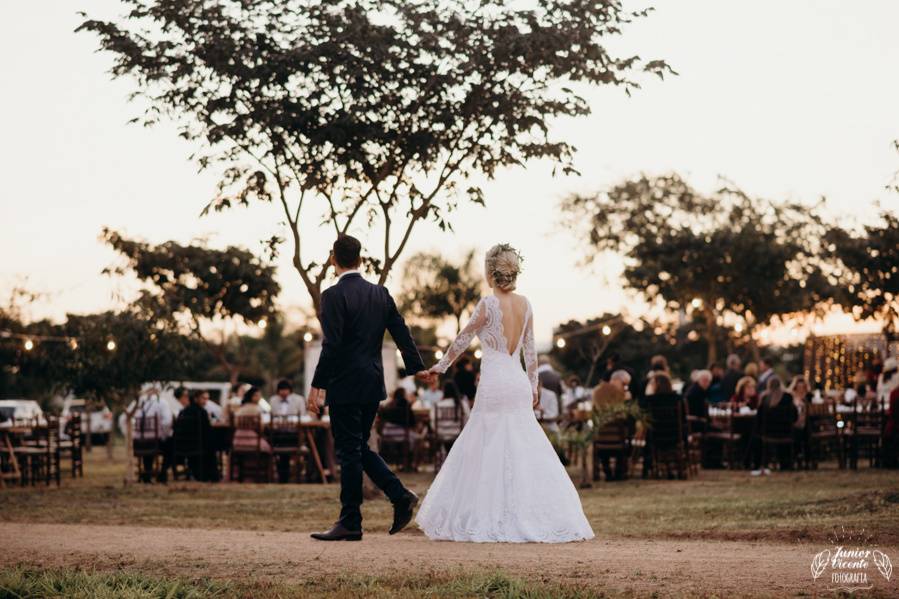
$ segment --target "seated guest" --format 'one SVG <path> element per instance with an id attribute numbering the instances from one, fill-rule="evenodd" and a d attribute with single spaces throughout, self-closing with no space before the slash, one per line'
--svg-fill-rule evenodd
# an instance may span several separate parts
<path id="1" fill-rule="evenodd" d="M 212 423 L 217 423 L 224 422 L 224 414 L 222 408 L 216 403 L 210 400 L 209 393 L 205 389 L 202 393 L 198 394 L 197 403 L 201 407 L 206 411 Z"/>
<path id="2" fill-rule="evenodd" d="M 889 468 L 899 468 L 899 366 L 895 357 L 885 359 L 880 377 L 881 385 L 881 392 L 889 392 L 886 410 L 886 419 L 883 436 L 884 440 L 884 467 Z"/>
<path id="3" fill-rule="evenodd" d="M 731 399 L 731 409 L 738 412 L 742 407 L 747 407 L 754 410 L 758 409 L 758 396 L 756 383 L 755 379 L 749 376 L 745 376 L 736 383 L 735 392 Z"/>
<path id="4" fill-rule="evenodd" d="M 758 376 L 759 372 L 757 363 L 750 362 L 745 365 L 744 371 L 744 375 L 751 377 L 756 380 L 758 380 Z"/>
<path id="5" fill-rule="evenodd" d="M 602 382 L 593 391 L 593 402 L 594 410 L 600 410 L 609 409 L 624 405 L 629 398 L 628 387 L 631 381 L 631 376 L 627 371 L 620 369 L 610 374 L 608 382 Z M 602 450 L 597 452 L 597 456 L 600 460 L 607 482 L 627 479 L 627 456 L 620 451 L 610 451 Z M 611 462 L 614 457 L 615 467 L 613 472 Z M 597 432 L 601 433 L 606 427 Z M 610 423 L 613 428 L 615 425 Z"/>
<path id="6" fill-rule="evenodd" d="M 240 408 L 234 413 L 236 430 L 235 431 L 232 445 L 235 450 L 254 450 L 258 447 L 262 451 L 271 453 L 271 446 L 265 439 L 260 436 L 260 429 L 241 428 L 241 418 L 256 416 L 261 427 L 262 412 L 258 404 L 262 397 L 260 389 L 256 387 L 250 387 L 244 394 Z"/>
<path id="7" fill-rule="evenodd" d="M 741 358 L 736 354 L 729 354 L 726 360 L 726 370 L 721 381 L 721 392 L 726 400 L 731 400 L 735 394 L 738 382 L 745 376 L 741 368 Z"/>
<path id="8" fill-rule="evenodd" d="M 171 441 L 173 420 L 173 416 L 169 403 L 155 394 L 145 395 L 137 399 L 137 405 L 133 402 L 126 408 L 126 413 L 133 413 L 132 421 L 133 441 L 134 445 L 158 445 L 159 451 L 162 455 L 162 464 L 161 469 L 157 476 L 157 482 L 165 483 L 172 463 L 172 445 Z M 151 483 L 151 475 L 156 456 L 148 455 L 143 458 L 143 470 L 141 482 Z M 150 426 L 151 422 L 155 422 L 155 426 Z"/>
<path id="9" fill-rule="evenodd" d="M 431 420 L 432 424 L 435 428 L 438 438 L 447 438 L 453 440 L 461 433 L 463 422 L 467 421 L 470 413 L 469 403 L 461 395 L 453 381 L 447 381 L 444 385 L 442 392 L 442 399 L 436 403 L 432 409 Z M 437 408 L 441 408 L 441 413 L 446 408 L 455 408 L 453 420 L 444 419 L 437 422 Z M 447 448 L 451 447 L 453 441 L 448 441 Z"/>
<path id="10" fill-rule="evenodd" d="M 651 406 L 658 406 L 664 408 L 673 408 L 681 403 L 681 426 L 685 440 L 688 432 L 684 402 L 683 398 L 673 390 L 671 379 L 668 373 L 662 371 L 658 371 L 650 377 L 641 407 L 647 411 L 651 411 Z M 652 452 L 653 446 L 652 425 L 646 430 L 646 441 L 643 453 L 643 478 L 647 478 L 652 467 Z"/>
<path id="11" fill-rule="evenodd" d="M 407 389 L 399 386 L 394 392 L 392 398 L 379 409 L 379 416 L 383 424 L 381 434 L 383 439 L 389 441 L 396 441 L 409 440 L 412 452 L 411 462 L 404 465 L 413 469 L 417 468 L 420 449 L 421 435 L 417 429 L 417 423 Z"/>
<path id="12" fill-rule="evenodd" d="M 304 398 L 300 395 L 293 392 L 293 387 L 290 381 L 284 379 L 278 382 L 276 389 L 276 394 L 272 395 L 269 400 L 272 416 L 301 416 L 306 413 L 305 402 Z"/>
<path id="13" fill-rule="evenodd" d="M 709 388 L 709 401 L 713 404 L 719 404 L 730 400 L 730 395 L 725 395 L 725 391 L 722 387 L 722 383 L 724 375 L 724 368 L 718 363 L 712 363 L 708 369 L 712 374 L 712 381 Z"/>
<path id="14" fill-rule="evenodd" d="M 188 406 L 190 402 L 190 395 L 187 389 L 183 387 L 179 386 L 174 390 L 174 396 L 179 405 L 181 410 Z"/>
<path id="15" fill-rule="evenodd" d="M 768 385 L 766 391 L 762 394 L 756 420 L 756 434 L 753 439 L 755 460 L 755 467 L 752 474 L 757 475 L 767 471 L 761 469 L 768 465 L 762 463 L 762 449 L 761 436 L 780 437 L 791 437 L 793 433 L 793 427 L 798 417 L 798 412 L 794 403 L 792 395 L 784 390 L 781 379 L 776 375 L 772 374 L 768 379 Z M 778 457 L 782 469 L 789 469 L 793 467 L 789 456 L 790 448 L 783 445 L 777 445 Z"/>
<path id="16" fill-rule="evenodd" d="M 203 451 L 201 455 L 192 455 L 188 457 L 188 469 L 192 480 L 217 482 L 219 478 L 215 454 L 210 445 L 211 431 L 211 426 L 208 414 L 201 404 L 204 400 L 208 401 L 208 392 L 204 390 L 196 390 L 190 397 L 187 406 L 182 409 L 174 424 L 176 441 L 184 444 L 190 448 L 199 448 Z"/>
<path id="17" fill-rule="evenodd" d="M 651 386 L 653 377 L 657 374 L 660 373 L 664 374 L 670 377 L 670 372 L 667 359 L 664 355 L 659 354 L 652 356 L 650 362 L 650 368 L 646 378 L 647 380 L 644 392 L 644 396 L 649 393 L 649 387 Z"/>
<path id="18" fill-rule="evenodd" d="M 422 392 L 419 401 L 424 408 L 431 409 L 440 401 L 444 398 L 444 394 L 439 385 L 439 377 L 434 376 L 430 379 L 426 388 Z"/>
<path id="19" fill-rule="evenodd" d="M 709 390 L 712 382 L 712 373 L 708 370 L 701 370 L 695 373 L 694 381 L 688 388 L 684 396 L 686 401 L 688 411 L 688 415 L 700 418 L 704 422 L 708 421 Z"/>
<path id="20" fill-rule="evenodd" d="M 793 426 L 793 430 L 795 445 L 797 451 L 797 455 L 807 462 L 809 449 L 807 425 L 807 417 L 812 399 L 812 395 L 807 381 L 804 376 L 798 375 L 793 377 L 787 391 L 793 398 L 793 402 L 797 410 L 798 417 Z"/>
<path id="21" fill-rule="evenodd" d="M 608 381 L 601 382 L 593 391 L 592 397 L 594 409 L 598 409 L 613 407 L 622 404 L 629 399 L 628 388 L 632 378 L 626 370 L 618 370 L 610 374 Z"/>

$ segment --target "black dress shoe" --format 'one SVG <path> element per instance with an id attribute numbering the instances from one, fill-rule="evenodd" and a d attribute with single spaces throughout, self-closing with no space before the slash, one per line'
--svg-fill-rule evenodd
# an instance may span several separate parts
<path id="1" fill-rule="evenodd" d="M 393 504 L 394 510 L 394 516 L 393 523 L 389 531 L 390 536 L 399 532 L 409 524 L 413 516 L 413 511 L 420 498 L 414 493 L 409 490 L 403 498 Z"/>
<path id="2" fill-rule="evenodd" d="M 324 541 L 360 541 L 362 538 L 362 530 L 350 530 L 346 528 L 338 521 L 329 531 L 310 534 L 313 539 Z"/>

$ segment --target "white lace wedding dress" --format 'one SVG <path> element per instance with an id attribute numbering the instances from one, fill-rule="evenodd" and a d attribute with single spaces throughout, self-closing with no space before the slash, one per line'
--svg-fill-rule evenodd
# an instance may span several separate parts
<path id="1" fill-rule="evenodd" d="M 532 310 L 528 301 L 522 331 L 511 355 L 504 332 L 502 314 L 498 298 L 490 296 L 480 299 L 469 322 L 436 367 L 442 372 L 467 348 L 475 334 L 479 337 L 483 351 L 480 380 L 473 411 L 427 493 L 416 517 L 417 523 L 430 539 L 479 542 L 566 542 L 593 538 L 594 534 L 585 516 L 576 490 L 533 412 L 532 399 L 537 390 L 537 357 L 534 344 Z M 523 348 L 527 372 L 522 368 L 520 357 Z"/>

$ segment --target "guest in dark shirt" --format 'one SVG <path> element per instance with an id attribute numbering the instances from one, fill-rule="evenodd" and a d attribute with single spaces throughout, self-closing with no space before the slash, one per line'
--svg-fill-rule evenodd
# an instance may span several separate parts
<path id="1" fill-rule="evenodd" d="M 686 417 L 686 412 L 683 398 L 673 390 L 671 380 L 667 372 L 659 371 L 651 374 L 647 385 L 645 397 L 640 401 L 640 407 L 651 415 L 653 407 L 666 408 L 676 408 L 677 404 L 681 404 L 681 430 L 685 442 L 688 432 Z M 653 464 L 652 459 L 652 453 L 654 444 L 653 429 L 651 425 L 646 429 L 646 441 L 643 453 L 643 478 L 647 478 Z"/>
<path id="2" fill-rule="evenodd" d="M 737 383 L 745 376 L 742 369 L 741 358 L 736 354 L 730 354 L 726 360 L 726 370 L 721 381 L 721 392 L 724 397 L 730 399 L 735 395 L 736 391 Z"/>
<path id="3" fill-rule="evenodd" d="M 211 425 L 208 413 L 201 405 L 201 396 L 209 394 L 203 390 L 196 390 L 190 396 L 188 404 L 180 411 L 174 424 L 176 449 L 177 452 L 179 442 L 191 451 L 199 454 L 188 456 L 188 468 L 191 478 L 198 481 L 215 482 L 219 481 L 219 474 L 215 454 L 211 447 Z"/>
<path id="4" fill-rule="evenodd" d="M 453 377 L 457 387 L 463 396 L 473 403 L 475 398 L 477 386 L 476 383 L 476 374 L 473 362 L 467 356 L 463 356 L 457 362 L 456 367 L 456 371 Z"/>
<path id="5" fill-rule="evenodd" d="M 761 397 L 760 404 L 756 419 L 756 429 L 757 433 L 754 437 L 755 470 L 753 474 L 759 473 L 761 468 L 767 468 L 767 459 L 763 459 L 763 450 L 760 436 L 779 437 L 791 437 L 793 433 L 793 427 L 798 418 L 798 413 L 792 395 L 784 390 L 781 379 L 773 374 L 769 379 L 767 388 Z M 782 469 L 791 469 L 792 465 L 790 457 L 791 447 L 784 445 L 777 445 L 778 457 Z"/>

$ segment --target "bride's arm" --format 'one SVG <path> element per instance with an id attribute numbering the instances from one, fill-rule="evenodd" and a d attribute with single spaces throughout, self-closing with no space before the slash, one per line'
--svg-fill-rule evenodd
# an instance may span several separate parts
<path id="1" fill-rule="evenodd" d="M 443 374 L 455 360 L 467 349 L 475 335 L 482 329 L 486 322 L 486 311 L 484 305 L 484 301 L 482 298 L 476 306 L 469 321 L 449 347 L 441 360 L 429 370 L 429 371 Z"/>
<path id="2" fill-rule="evenodd" d="M 532 388 L 534 408 L 539 404 L 538 377 L 537 369 L 538 367 L 538 359 L 536 350 L 533 326 L 533 310 L 529 309 L 523 348 L 524 354 L 524 360 L 528 377 Z"/>

